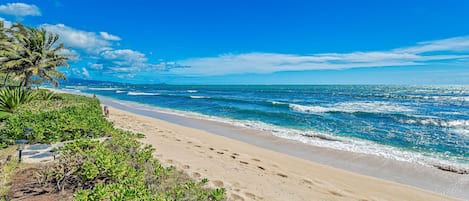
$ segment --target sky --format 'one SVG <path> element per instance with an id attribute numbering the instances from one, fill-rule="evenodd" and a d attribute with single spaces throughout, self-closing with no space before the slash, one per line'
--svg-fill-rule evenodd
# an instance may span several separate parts
<path id="1" fill-rule="evenodd" d="M 71 68 L 60 68 L 68 77 L 75 78 L 136 83 L 198 84 L 469 84 L 469 28 L 467 24 L 469 17 L 469 0 L 396 0 L 392 1 L 376 0 L 290 0 L 286 1 L 262 0 L 182 0 L 162 1 L 134 0 L 130 1 L 114 0 L 93 1 L 89 0 L 40 0 L 10 1 L 0 0 L 0 19 L 7 25 L 18 22 L 31 26 L 45 29 L 49 32 L 59 34 L 62 42 L 70 49 L 65 53 L 76 55 L 69 62 Z"/>

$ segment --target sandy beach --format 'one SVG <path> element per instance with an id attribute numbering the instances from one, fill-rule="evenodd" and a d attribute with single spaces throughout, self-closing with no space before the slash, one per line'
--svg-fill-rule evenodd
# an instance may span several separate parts
<path id="1" fill-rule="evenodd" d="M 409 186 L 358 174 L 312 162 L 269 150 L 202 130 L 182 126 L 158 119 L 135 114 L 111 107 L 110 119 L 116 126 L 122 129 L 145 134 L 145 138 L 141 140 L 143 143 L 150 144 L 156 148 L 155 157 L 167 166 L 174 165 L 196 178 L 208 178 L 213 186 L 226 188 L 229 200 L 379 200 L 457 200 L 452 198 Z"/>

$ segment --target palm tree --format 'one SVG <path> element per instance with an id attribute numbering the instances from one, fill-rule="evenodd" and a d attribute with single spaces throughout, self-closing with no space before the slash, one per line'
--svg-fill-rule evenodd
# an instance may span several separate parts
<path id="1" fill-rule="evenodd" d="M 17 53 L 17 44 L 13 43 L 13 39 L 7 34 L 7 29 L 3 21 L 0 21 L 0 73 L 5 74 L 3 75 L 4 77 L 3 86 L 5 86 L 11 72 L 8 70 L 7 66 L 3 65 L 6 61 L 8 61 L 11 57 L 15 57 Z"/>
<path id="2" fill-rule="evenodd" d="M 59 38 L 58 34 L 49 33 L 43 28 L 38 29 L 31 27 L 26 27 L 19 23 L 17 23 L 7 30 L 7 36 L 9 35 L 13 41 L 6 47 L 0 47 L 0 53 L 5 56 L 2 60 L 0 70 L 5 73 L 13 73 L 17 79 L 20 79 L 20 86 L 29 87 L 34 76 L 37 77 L 44 81 L 50 82 L 53 86 L 57 87 L 58 83 L 57 78 L 65 80 L 66 78 L 63 73 L 57 70 L 58 67 L 69 67 L 67 60 L 73 56 L 64 53 L 67 49 L 65 48 L 63 43 L 56 45 Z"/>

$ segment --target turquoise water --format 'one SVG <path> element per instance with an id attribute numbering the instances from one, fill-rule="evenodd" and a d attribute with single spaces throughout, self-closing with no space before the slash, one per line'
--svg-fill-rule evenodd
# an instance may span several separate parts
<path id="1" fill-rule="evenodd" d="M 438 164 L 447 164 L 465 168 L 469 168 L 469 86 L 413 86 L 359 85 L 269 86 L 250 85 L 228 86 L 184 86 L 162 85 L 119 85 L 111 86 L 91 85 L 83 86 L 67 85 L 64 89 L 78 92 L 94 94 L 120 100 L 143 104 L 178 114 L 189 113 L 214 120 L 271 132 L 275 136 L 301 141 L 309 144 L 349 151 L 372 154 L 394 159 L 431 165 Z"/>

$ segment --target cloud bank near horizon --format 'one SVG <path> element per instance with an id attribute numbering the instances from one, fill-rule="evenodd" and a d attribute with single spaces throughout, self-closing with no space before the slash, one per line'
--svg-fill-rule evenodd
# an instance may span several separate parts
<path id="1" fill-rule="evenodd" d="M 134 79 L 137 75 L 150 74 L 156 77 L 161 76 L 201 77 L 248 74 L 269 74 L 281 72 L 298 71 L 333 70 L 380 67 L 430 66 L 434 64 L 452 64 L 465 65 L 469 63 L 469 35 L 448 38 L 428 41 L 418 42 L 410 46 L 378 51 L 357 51 L 346 53 L 318 53 L 302 55 L 298 54 L 289 54 L 270 52 L 227 53 L 216 56 L 181 59 L 176 61 L 165 61 L 153 58 L 153 56 L 131 48 L 120 46 L 119 42 L 125 40 L 118 35 L 101 30 L 83 30 L 60 23 L 54 24 L 45 23 L 37 26 L 59 35 L 63 43 L 72 49 L 67 52 L 78 56 L 71 62 L 77 63 L 76 67 L 66 71 L 68 75 L 85 78 L 99 78 L 106 77 L 122 79 Z M 0 6 L 0 15 L 4 15 L 16 17 L 33 16 L 42 16 L 41 10 L 35 5 L 22 3 L 7 3 Z M 12 22 L 0 17 L 0 21 L 4 21 L 5 26 L 11 26 Z"/>
<path id="2" fill-rule="evenodd" d="M 327 70 L 335 70 L 355 68 L 378 67 L 428 65 L 436 62 L 447 63 L 451 63 L 465 61 L 469 58 L 469 36 L 461 36 L 450 38 L 430 41 L 420 42 L 413 46 L 408 47 L 404 47 L 383 51 L 340 53 L 323 53 L 306 55 L 257 52 L 238 54 L 223 54 L 215 57 L 192 58 L 176 62 L 182 65 L 190 66 L 190 68 L 178 69 L 171 70 L 171 72 L 196 76 L 199 75 L 207 76 L 233 74 L 258 73 L 270 73 L 286 71 Z"/>

